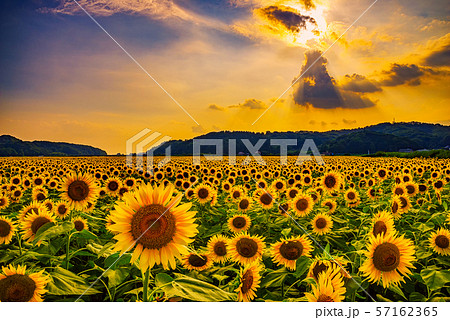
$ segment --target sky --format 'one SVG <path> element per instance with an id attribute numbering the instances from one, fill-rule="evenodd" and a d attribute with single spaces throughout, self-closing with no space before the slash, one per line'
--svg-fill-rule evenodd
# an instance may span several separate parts
<path id="1" fill-rule="evenodd" d="M 145 128 L 176 139 L 187 139 L 212 131 L 232 130 L 247 131 L 318 131 L 362 127 L 383 122 L 417 121 L 450 125 L 450 7 L 446 0 L 377 0 L 309 0 L 282 1 L 270 0 L 47 0 L 1 0 L 0 8 L 0 134 L 9 134 L 24 140 L 42 140 L 72 142 L 98 147 L 112 154 L 125 152 L 126 140 Z"/>

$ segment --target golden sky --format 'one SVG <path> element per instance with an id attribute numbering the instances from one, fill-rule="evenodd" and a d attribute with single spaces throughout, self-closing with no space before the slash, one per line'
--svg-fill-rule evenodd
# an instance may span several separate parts
<path id="1" fill-rule="evenodd" d="M 78 0 L 79 4 L 196 120 L 190 118 L 134 61 L 72 1 L 49 1 L 33 0 L 17 2 L 8 0 L 2 3 L 0 69 L 2 73 L 0 84 L 0 134 L 10 134 L 24 140 L 48 140 L 87 144 L 101 148 L 112 154 L 125 151 L 125 140 L 146 127 L 181 140 L 209 132 L 225 130 L 266 131 L 328 130 L 360 127 L 388 121 L 415 121 L 450 124 L 449 56 L 450 48 L 449 8 L 447 1 L 395 0 L 377 2 L 352 26 L 355 21 L 373 2 L 364 0 L 304 0 L 298 1 L 242 0 L 169 0 L 163 1 L 99 0 Z"/>

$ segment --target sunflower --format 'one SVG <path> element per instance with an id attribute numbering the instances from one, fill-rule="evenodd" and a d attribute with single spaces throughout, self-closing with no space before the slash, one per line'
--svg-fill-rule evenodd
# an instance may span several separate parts
<path id="1" fill-rule="evenodd" d="M 38 213 L 31 213 L 26 216 L 23 220 L 21 227 L 24 239 L 31 242 L 33 241 L 37 232 L 40 228 L 48 223 L 55 222 L 55 217 L 50 213 L 46 210 L 40 211 L 39 209 Z M 40 245 L 40 240 L 37 244 Z"/>
<path id="2" fill-rule="evenodd" d="M 360 198 L 358 192 L 353 188 L 351 188 L 347 190 L 344 195 L 345 201 L 346 201 L 348 206 L 351 207 L 357 206 L 359 204 Z"/>
<path id="3" fill-rule="evenodd" d="M 96 184 L 94 178 L 87 174 L 71 173 L 66 178 L 63 182 L 62 189 L 63 192 L 61 196 L 62 199 L 65 200 L 71 209 L 81 210 L 85 208 L 88 202 L 94 203 L 99 193 L 99 188 Z"/>
<path id="4" fill-rule="evenodd" d="M 441 192 L 445 185 L 444 181 L 442 180 L 437 180 L 433 182 L 433 187 L 436 193 Z"/>
<path id="5" fill-rule="evenodd" d="M 313 227 L 313 232 L 319 235 L 322 235 L 330 232 L 333 225 L 333 222 L 330 216 L 326 214 L 317 214 L 313 219 L 311 223 Z"/>
<path id="6" fill-rule="evenodd" d="M 278 180 L 274 180 L 271 185 L 272 188 L 277 191 L 280 192 L 284 191 L 284 190 L 286 187 L 286 182 L 281 179 L 276 179 Z"/>
<path id="7" fill-rule="evenodd" d="M 414 197 L 419 191 L 418 185 L 415 183 L 411 181 L 406 183 L 405 182 L 404 188 L 405 186 L 406 194 L 410 197 Z"/>
<path id="8" fill-rule="evenodd" d="M 108 193 L 109 193 L 113 195 L 119 194 L 118 193 L 122 185 L 122 183 L 118 179 L 111 177 L 113 178 L 109 178 L 105 183 L 105 187 Z"/>
<path id="9" fill-rule="evenodd" d="M 344 266 L 347 264 L 341 257 L 336 256 L 332 256 L 330 260 L 322 258 L 316 258 L 311 264 L 308 273 L 308 277 L 311 277 L 318 281 L 318 277 L 320 273 L 334 267 L 339 268 L 340 271 L 343 277 L 347 278 L 351 278 L 350 274 L 347 272 Z"/>
<path id="10" fill-rule="evenodd" d="M 32 197 L 33 201 L 43 202 L 47 197 L 48 196 L 48 192 L 46 189 L 38 187 L 34 187 L 32 191 Z"/>
<path id="11" fill-rule="evenodd" d="M 267 183 L 266 181 L 262 179 L 258 179 L 258 181 L 256 183 L 256 187 L 259 189 L 263 189 L 263 190 L 267 188 Z"/>
<path id="12" fill-rule="evenodd" d="M 441 255 L 450 255 L 450 231 L 446 229 L 441 228 L 436 232 L 435 232 L 431 235 L 429 239 L 431 248 L 433 249 L 433 251 Z"/>
<path id="13" fill-rule="evenodd" d="M 80 217 L 77 217 L 72 220 L 72 221 L 74 225 L 75 230 L 79 232 L 81 232 L 83 230 L 88 230 L 88 224 L 86 220 Z"/>
<path id="14" fill-rule="evenodd" d="M 342 302 L 345 297 L 346 287 L 345 289 L 343 278 L 338 268 L 329 268 L 323 272 L 318 275 L 317 285 L 312 285 L 312 293 L 304 293 L 309 302 Z"/>
<path id="15" fill-rule="evenodd" d="M 11 265 L 7 267 L 3 266 L 0 275 L 0 301 L 5 302 L 43 302 L 42 295 L 46 293 L 45 286 L 49 282 L 49 278 L 43 275 L 43 270 L 39 272 L 31 273 L 26 272 L 26 266 L 22 266 L 18 265 L 17 268 Z"/>
<path id="16" fill-rule="evenodd" d="M 407 194 L 406 193 L 406 189 L 405 185 L 401 184 L 400 184 L 393 186 L 392 192 L 393 194 L 398 196 L 403 195 Z"/>
<path id="17" fill-rule="evenodd" d="M 231 189 L 230 193 L 230 197 L 231 196 L 233 200 L 238 200 L 245 195 L 245 192 L 241 186 L 235 186 Z"/>
<path id="18" fill-rule="evenodd" d="M 70 212 L 70 210 L 66 202 L 62 201 L 60 201 L 53 206 L 55 206 L 55 210 L 54 212 L 56 216 L 62 219 L 68 216 Z"/>
<path id="19" fill-rule="evenodd" d="M 0 194 L 0 210 L 4 208 L 8 207 L 9 203 L 9 198 L 5 196 L 1 196 Z"/>
<path id="20" fill-rule="evenodd" d="M 376 190 L 373 188 L 369 188 L 366 192 L 367 197 L 371 199 L 371 200 L 375 200 L 376 198 Z"/>
<path id="21" fill-rule="evenodd" d="M 299 193 L 300 192 L 299 189 L 295 187 L 290 187 L 292 188 L 287 189 L 285 193 L 288 199 L 292 199 L 291 200 L 295 198 Z"/>
<path id="22" fill-rule="evenodd" d="M 245 214 L 235 214 L 235 215 L 228 219 L 228 226 L 231 231 L 235 233 L 245 232 L 249 229 L 251 225 L 251 221 L 250 217 Z"/>
<path id="23" fill-rule="evenodd" d="M 329 192 L 337 191 L 340 187 L 341 183 L 341 175 L 336 172 L 331 171 L 324 175 L 322 179 L 322 186 Z"/>
<path id="24" fill-rule="evenodd" d="M 372 220 L 372 225 L 371 227 L 372 231 L 372 235 L 376 236 L 379 234 L 388 234 L 392 232 L 395 232 L 394 222 L 392 217 L 390 213 L 386 211 L 381 211 L 374 216 Z"/>
<path id="25" fill-rule="evenodd" d="M 312 249 L 312 244 L 311 240 L 304 235 L 300 236 L 293 236 L 288 239 L 279 241 L 272 245 L 271 252 L 273 262 L 279 265 L 284 265 L 287 269 L 295 271 L 296 267 L 296 262 L 301 256 L 305 256 L 310 257 Z"/>
<path id="26" fill-rule="evenodd" d="M 22 221 L 30 214 L 33 213 L 37 213 L 45 211 L 48 211 L 46 206 L 42 205 L 44 204 L 36 201 L 33 201 L 28 205 L 23 208 L 22 209 L 19 214 L 18 217 L 19 220 Z"/>
<path id="27" fill-rule="evenodd" d="M 262 266 L 257 262 L 252 263 L 247 265 L 241 270 L 239 275 L 240 281 L 239 287 L 234 291 L 238 292 L 237 300 L 239 301 L 248 302 L 252 300 L 256 297 L 256 291 L 259 287 L 261 279 L 261 275 L 260 274 L 262 270 Z"/>
<path id="28" fill-rule="evenodd" d="M 302 194 L 304 193 L 300 193 L 292 200 L 292 204 L 291 206 L 294 210 L 295 214 L 300 217 L 303 217 L 308 215 L 312 209 L 314 205 L 314 203 L 313 199 L 310 195 Z"/>
<path id="29" fill-rule="evenodd" d="M 262 258 L 262 253 L 265 248 L 264 239 L 258 236 L 251 236 L 245 232 L 238 234 L 227 243 L 227 249 L 230 255 L 230 258 L 235 262 L 237 262 L 243 265 L 249 264 Z"/>
<path id="30" fill-rule="evenodd" d="M 399 209 L 400 213 L 406 213 L 411 208 L 411 204 L 408 196 L 402 195 L 397 197 L 400 203 L 400 207 Z"/>
<path id="31" fill-rule="evenodd" d="M 271 209 L 273 206 L 275 202 L 276 196 L 275 192 L 271 189 L 267 190 L 259 189 L 261 190 L 257 195 L 256 199 L 263 209 Z"/>
<path id="32" fill-rule="evenodd" d="M 409 269 L 413 268 L 414 255 L 415 251 L 412 241 L 406 239 L 402 236 L 398 236 L 394 233 L 386 234 L 382 233 L 375 236 L 370 236 L 369 243 L 367 247 L 366 255 L 367 259 L 359 269 L 368 277 L 370 282 L 381 282 L 384 288 L 400 283 L 400 282 L 404 281 L 402 275 L 407 276 L 412 273 Z"/>
<path id="33" fill-rule="evenodd" d="M 184 267 L 189 270 L 203 271 L 211 267 L 213 262 L 213 261 L 209 256 L 208 254 L 202 253 L 199 254 L 195 253 L 189 253 L 183 257 L 182 260 Z"/>
<path id="34" fill-rule="evenodd" d="M 251 206 L 252 202 L 252 200 L 251 198 L 247 196 L 243 196 L 239 201 L 238 206 L 238 210 L 242 212 L 245 212 L 249 210 Z"/>
<path id="35" fill-rule="evenodd" d="M 388 175 L 388 171 L 386 169 L 382 168 L 380 168 L 377 172 L 377 174 L 376 174 L 379 179 L 382 180 L 386 179 Z"/>
<path id="36" fill-rule="evenodd" d="M 208 185 L 203 183 L 201 184 L 199 184 L 194 190 L 194 197 L 199 203 L 203 204 L 207 202 L 212 200 L 214 190 L 213 192 L 212 188 Z"/>
<path id="37" fill-rule="evenodd" d="M 170 184 L 165 188 L 162 184 L 156 188 L 148 184 L 139 186 L 134 193 L 125 194 L 122 201 L 115 205 L 115 209 L 111 214 L 111 220 L 115 223 L 109 226 L 109 230 L 117 234 L 113 237 L 118 241 L 115 246 L 115 250 L 125 252 L 134 247 L 131 264 L 139 258 L 140 267 L 143 272 L 157 264 L 162 264 L 165 269 L 176 268 L 175 258 L 181 259 L 181 254 L 188 254 L 187 245 L 193 241 L 193 237 L 197 234 L 197 224 L 195 224 L 195 212 L 189 211 L 192 203 L 186 203 L 178 206 L 183 194 L 173 197 L 174 186 Z"/>
<path id="38" fill-rule="evenodd" d="M 219 263 L 223 263 L 227 261 L 228 260 L 227 243 L 229 239 L 228 238 L 224 236 L 219 234 L 220 235 L 215 235 L 209 239 L 207 246 L 209 255 L 213 261 Z"/>
<path id="39" fill-rule="evenodd" d="M 327 207 L 328 209 L 327 214 L 331 214 L 334 213 L 337 207 L 337 205 L 336 201 L 331 199 L 328 199 L 323 202 L 323 206 Z"/>
<path id="40" fill-rule="evenodd" d="M 0 245 L 3 244 L 9 244 L 11 241 L 14 234 L 16 230 L 16 224 L 9 218 L 0 216 Z"/>

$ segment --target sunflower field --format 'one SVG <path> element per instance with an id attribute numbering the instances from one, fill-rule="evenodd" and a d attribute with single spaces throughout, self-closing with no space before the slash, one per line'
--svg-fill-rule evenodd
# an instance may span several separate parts
<path id="1" fill-rule="evenodd" d="M 449 202 L 450 160 L 422 159 L 339 157 L 324 157 L 325 165 L 310 161 L 296 164 L 296 158 L 288 158 L 288 165 L 280 165 L 278 157 L 264 157 L 265 164 L 254 161 L 240 161 L 234 166 L 226 161 L 202 160 L 202 164 L 193 164 L 191 157 L 173 157 L 172 161 L 150 173 L 139 168 L 127 166 L 125 157 L 53 158 L 1 158 L 0 168 L 0 301 L 352 301 L 450 301 L 450 223 Z"/>

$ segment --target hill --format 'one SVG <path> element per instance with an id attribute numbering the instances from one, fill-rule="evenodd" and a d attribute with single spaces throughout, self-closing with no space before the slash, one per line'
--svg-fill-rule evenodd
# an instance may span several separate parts
<path id="1" fill-rule="evenodd" d="M 254 146 L 259 139 L 297 139 L 299 145 L 288 147 L 288 154 L 298 155 L 305 139 L 313 139 L 320 151 L 336 154 L 363 154 L 368 152 L 373 153 L 379 151 L 396 151 L 407 148 L 415 150 L 422 149 L 439 149 L 450 145 L 450 126 L 416 122 L 402 122 L 398 123 L 382 123 L 362 128 L 326 131 L 322 132 L 313 131 L 263 132 L 230 131 L 212 132 L 199 136 L 194 139 L 223 139 L 224 156 L 228 154 L 228 143 L 230 139 L 236 140 L 236 153 L 249 153 L 241 139 L 248 139 Z M 155 151 L 155 155 L 163 155 L 166 147 L 170 146 L 172 155 L 191 155 L 193 149 L 193 138 L 186 140 L 172 140 L 163 144 Z M 271 146 L 269 141 L 266 141 L 259 150 L 264 155 L 274 155 L 279 154 L 279 146 Z M 206 146 L 201 148 L 201 153 L 215 153 L 215 146 Z"/>
<path id="2" fill-rule="evenodd" d="M 12 136 L 8 135 L 2 135 L 0 138 L 0 156 L 104 156 L 108 154 L 101 149 L 85 145 L 76 144 L 60 142 L 38 141 L 23 141 Z"/>

